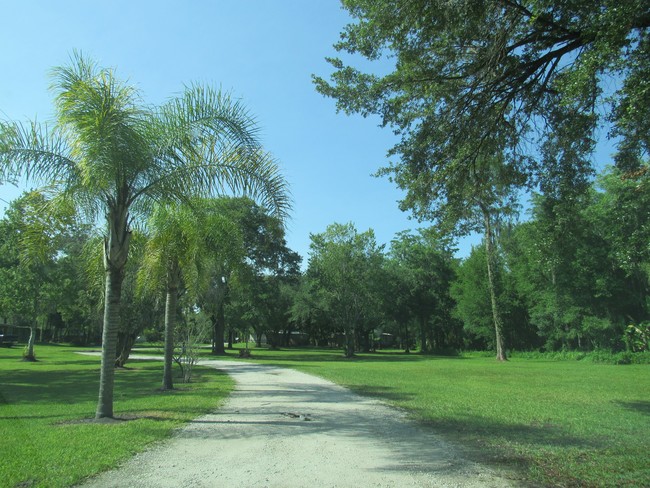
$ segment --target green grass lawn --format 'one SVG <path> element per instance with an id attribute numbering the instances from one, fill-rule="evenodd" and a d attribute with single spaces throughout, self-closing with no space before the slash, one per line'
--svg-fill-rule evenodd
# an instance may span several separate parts
<path id="1" fill-rule="evenodd" d="M 176 384 L 177 391 L 161 393 L 162 363 L 149 361 L 129 361 L 127 369 L 116 371 L 115 394 L 115 415 L 129 420 L 103 424 L 88 422 L 94 415 L 98 393 L 99 358 L 79 355 L 76 348 L 38 345 L 36 349 L 38 363 L 21 362 L 22 348 L 0 349 L 0 487 L 64 487 L 77 483 L 84 478 L 112 467 L 153 442 L 169 436 L 173 430 L 184 422 L 215 409 L 234 386 L 230 378 L 212 369 L 196 368 L 191 384 Z"/>
<path id="2" fill-rule="evenodd" d="M 499 464 L 521 466 L 529 479 L 552 486 L 650 486 L 650 365 L 608 365 L 586 362 L 513 359 L 504 364 L 484 357 L 431 357 L 393 352 L 362 355 L 353 360 L 344 360 L 339 351 L 317 350 L 298 350 L 276 351 L 254 349 L 254 360 L 286 366 L 321 376 L 365 394 L 376 396 L 412 412 L 414 417 L 431 425 L 447 439 L 460 447 L 468 457 Z"/>
<path id="3" fill-rule="evenodd" d="M 362 355 L 352 361 L 343 359 L 340 351 L 309 349 L 277 351 L 254 349 L 254 361 L 291 367 L 332 380 L 365 394 L 376 396 L 410 411 L 416 419 L 429 424 L 470 458 L 499 465 L 522 467 L 528 479 L 550 486 L 650 486 L 650 365 L 615 366 L 578 361 L 515 359 L 503 364 L 486 357 L 446 358 L 387 352 Z M 165 394 L 158 390 L 162 375 L 161 362 L 129 361 L 129 369 L 116 372 L 115 415 L 134 419 L 105 425 L 83 421 L 92 417 L 96 406 L 99 359 L 75 354 L 76 347 L 37 346 L 38 363 L 21 363 L 21 348 L 0 350 L 0 487 L 67 486 L 113 466 L 154 441 L 167 437 L 176 426 L 215 408 L 233 386 L 229 379 L 213 370 L 199 368 L 191 385 L 176 384 L 180 390 Z"/>

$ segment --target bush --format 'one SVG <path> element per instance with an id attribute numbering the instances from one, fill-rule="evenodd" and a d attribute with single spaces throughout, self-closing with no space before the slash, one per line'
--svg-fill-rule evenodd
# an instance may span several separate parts
<path id="1" fill-rule="evenodd" d="M 143 332 L 146 342 L 155 343 L 164 342 L 164 335 L 162 330 L 155 329 L 151 328 L 152 329 L 147 329 Z"/>
<path id="2" fill-rule="evenodd" d="M 631 324 L 627 327 L 623 338 L 628 349 L 637 352 L 641 352 L 648 351 L 650 348 L 649 344 L 650 340 L 650 322 L 643 322 L 637 325 Z"/>

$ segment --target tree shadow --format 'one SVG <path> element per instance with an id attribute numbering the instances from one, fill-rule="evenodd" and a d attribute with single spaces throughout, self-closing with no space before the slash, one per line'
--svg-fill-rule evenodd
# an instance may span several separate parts
<path id="1" fill-rule="evenodd" d="M 47 365 L 48 369 L 27 367 L 3 372 L 0 382 L 0 404 L 18 405 L 53 404 L 74 404 L 96 401 L 99 384 L 99 364 L 95 368 L 92 361 L 82 359 L 69 361 L 61 361 Z M 178 394 L 180 390 L 162 391 L 158 387 L 162 376 L 162 367 L 143 367 L 148 363 L 134 360 L 130 363 L 130 369 L 115 369 L 115 400 L 123 398 L 133 399 L 158 395 Z M 204 391 L 200 388 L 192 390 L 192 395 L 207 396 L 214 395 L 208 390 Z M 223 374 L 217 370 L 209 374 Z M 196 414 L 203 413 L 199 409 Z M 84 368 L 79 366 L 89 366 Z"/>
<path id="2" fill-rule="evenodd" d="M 346 358 L 341 349 L 319 349 L 297 348 L 288 348 L 276 350 L 272 349 L 261 348 L 259 349 L 252 349 L 252 357 L 246 360 L 274 361 L 279 363 L 310 362 L 339 362 L 344 363 L 367 362 L 412 362 L 427 361 L 439 359 L 456 359 L 461 360 L 466 358 L 459 356 L 441 356 L 432 354 L 408 353 L 393 350 L 385 351 L 367 352 L 369 353 L 358 352 L 351 358 Z M 237 358 L 239 354 L 227 352 L 225 357 L 232 358 Z"/>
<path id="3" fill-rule="evenodd" d="M 650 401 L 644 401 L 641 400 L 637 401 L 616 401 L 615 403 L 620 406 L 626 409 L 644 414 L 645 415 L 650 415 Z"/>
<path id="4" fill-rule="evenodd" d="M 398 392 L 396 388 L 387 386 L 382 386 L 374 385 L 372 386 L 369 385 L 365 386 L 360 386 L 348 387 L 353 391 L 361 395 L 372 397 L 382 400 L 395 401 L 408 401 L 416 398 L 416 395 L 403 392 Z"/>

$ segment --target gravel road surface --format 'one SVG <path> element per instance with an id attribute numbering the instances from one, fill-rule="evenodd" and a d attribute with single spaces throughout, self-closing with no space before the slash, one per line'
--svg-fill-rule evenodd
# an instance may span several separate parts
<path id="1" fill-rule="evenodd" d="M 169 439 L 134 457 L 118 469 L 104 473 L 82 485 L 86 487 L 175 487 L 282 487 L 500 487 L 517 486 L 516 482 L 487 467 L 464 459 L 430 429 L 406 418 L 404 413 L 377 400 L 363 397 L 323 379 L 293 370 L 249 363 L 226 361 L 202 361 L 202 365 L 217 368 L 230 374 L 236 382 L 236 389 L 223 406 L 215 412 L 196 419 Z"/>

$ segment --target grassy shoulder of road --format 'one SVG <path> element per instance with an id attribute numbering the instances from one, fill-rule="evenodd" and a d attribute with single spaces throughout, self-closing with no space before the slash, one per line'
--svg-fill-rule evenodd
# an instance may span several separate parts
<path id="1" fill-rule="evenodd" d="M 99 357 L 85 356 L 75 353 L 87 349 L 62 346 L 37 345 L 37 362 L 22 362 L 22 348 L 0 348 L 0 485 L 10 487 L 63 487 L 75 484 L 90 476 L 113 467 L 154 442 L 167 438 L 183 423 L 216 409 L 235 386 L 227 375 L 213 369 L 196 367 L 190 384 L 177 383 L 175 391 L 161 392 L 162 362 L 129 360 L 126 369 L 116 369 L 114 398 L 115 416 L 121 420 L 99 423 L 92 420 L 97 400 L 99 377 Z"/>
<path id="2" fill-rule="evenodd" d="M 253 361 L 290 367 L 331 380 L 363 394 L 378 397 L 395 406 L 408 410 L 415 418 L 432 426 L 444 439 L 460 448 L 467 456 L 476 460 L 522 470 L 529 481 L 551 486 L 650 486 L 650 365 L 613 365 L 576 361 L 555 361 L 543 359 L 513 359 L 502 364 L 491 358 L 476 356 L 453 357 L 425 356 L 394 351 L 363 354 L 352 360 L 343 359 L 340 351 L 299 349 L 276 351 L 261 348 L 252 350 Z"/>

